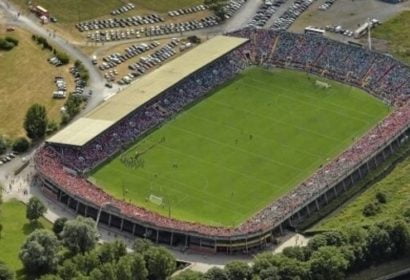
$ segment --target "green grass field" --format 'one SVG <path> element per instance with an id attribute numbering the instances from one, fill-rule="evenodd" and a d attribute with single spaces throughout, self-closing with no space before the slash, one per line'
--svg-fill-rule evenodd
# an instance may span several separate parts
<path id="1" fill-rule="evenodd" d="M 121 156 L 132 159 L 138 151 L 142 164 L 139 168 L 125 166 L 120 156 L 98 169 L 91 175 L 101 187 L 118 198 L 126 198 L 134 203 L 165 215 L 171 210 L 171 216 L 183 220 L 200 222 L 205 224 L 231 226 L 237 225 L 288 191 L 310 175 L 320 166 L 349 146 L 356 138 L 364 133 L 390 111 L 388 107 L 361 90 L 330 81 L 331 89 L 321 89 L 315 86 L 316 77 L 299 72 L 283 70 L 267 71 L 255 67 L 241 74 L 234 80 L 218 90 L 212 95 L 179 115 L 137 143 Z M 162 197 L 164 203 L 159 206 L 147 199 L 151 194 Z"/>
<path id="2" fill-rule="evenodd" d="M 132 0 L 128 1 L 114 0 L 101 0 L 103 1 L 95 0 L 34 0 L 33 4 L 42 6 L 49 10 L 51 14 L 55 16 L 62 23 L 73 23 L 77 22 L 105 16 L 109 16 L 111 11 L 120 7 L 126 3 L 130 2 L 136 4 L 136 11 L 147 10 L 162 12 L 167 12 L 167 11 L 183 7 L 187 7 L 198 4 L 203 4 L 203 0 Z M 27 7 L 27 0 L 11 0 L 21 7 Z"/>
<path id="3" fill-rule="evenodd" d="M 396 166 L 392 172 L 380 181 L 374 184 L 359 196 L 339 209 L 334 213 L 315 226 L 312 230 L 332 230 L 342 227 L 358 225 L 364 225 L 397 217 L 401 217 L 405 210 L 410 207 L 410 158 L 408 158 Z M 365 217 L 362 212 L 365 205 L 376 202 L 376 194 L 379 192 L 386 194 L 387 200 L 386 204 L 379 204 L 381 210 L 375 216 Z"/>
<path id="4" fill-rule="evenodd" d="M 42 217 L 37 224 L 30 224 L 25 216 L 26 206 L 20 202 L 14 200 L 3 203 L 0 207 L 0 222 L 3 226 L 3 230 L 0 239 L 0 260 L 5 262 L 12 270 L 18 271 L 22 269 L 22 264 L 18 256 L 20 248 L 28 235 L 36 229 L 39 228 L 44 228 L 51 229 L 51 224 L 44 219 Z M 20 271 L 18 280 L 24 278 Z"/>
<path id="5" fill-rule="evenodd" d="M 373 33 L 373 36 L 379 39 L 386 40 L 388 43 L 389 48 L 394 55 L 408 63 L 410 63 L 410 11 L 403 11 L 402 13 L 385 22 L 381 26 L 377 27 Z"/>

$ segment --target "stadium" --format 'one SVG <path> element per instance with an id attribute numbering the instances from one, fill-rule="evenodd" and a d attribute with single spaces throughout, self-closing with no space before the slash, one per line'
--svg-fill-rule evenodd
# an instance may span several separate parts
<path id="1" fill-rule="evenodd" d="M 35 165 L 43 192 L 50 198 L 64 204 L 78 214 L 94 218 L 100 223 L 129 234 L 172 246 L 214 252 L 244 252 L 265 247 L 287 228 L 292 228 L 352 187 L 391 155 L 407 140 L 410 133 L 410 68 L 388 56 L 314 35 L 247 28 L 212 39 L 143 77 L 49 139 L 35 154 Z"/>

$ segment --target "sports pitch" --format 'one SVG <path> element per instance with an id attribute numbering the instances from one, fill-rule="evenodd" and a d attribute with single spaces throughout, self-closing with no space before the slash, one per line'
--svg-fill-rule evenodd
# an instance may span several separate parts
<path id="1" fill-rule="evenodd" d="M 135 204 L 174 218 L 211 225 L 236 226 L 273 201 L 286 193 L 324 164 L 348 147 L 353 141 L 389 113 L 388 106 L 359 89 L 319 78 L 332 86 L 328 90 L 315 86 L 317 77 L 294 71 L 282 70 L 269 71 L 258 68 L 252 68 L 241 74 L 206 98 L 139 141 L 127 151 L 90 174 L 104 190 L 116 197 L 130 201 Z M 161 206 L 150 198 L 151 194 L 163 199 Z M 137 164 L 124 164 L 137 155 Z"/>

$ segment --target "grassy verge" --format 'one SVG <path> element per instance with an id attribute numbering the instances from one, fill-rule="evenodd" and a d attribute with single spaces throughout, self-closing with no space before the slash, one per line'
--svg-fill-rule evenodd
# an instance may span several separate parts
<path id="1" fill-rule="evenodd" d="M 18 275 L 20 275 L 19 279 L 22 279 L 21 272 L 22 264 L 18 257 L 18 254 L 21 246 L 28 235 L 35 230 L 41 228 L 51 229 L 51 224 L 43 218 L 40 219 L 38 223 L 29 223 L 25 216 L 26 206 L 22 203 L 14 200 L 3 203 L 0 207 L 0 222 L 3 226 L 3 231 L 0 240 L 0 260 L 4 261 L 9 267 L 16 271 Z"/>
<path id="2" fill-rule="evenodd" d="M 34 103 L 38 103 L 45 106 L 48 113 L 49 119 L 59 121 L 60 117 L 60 108 L 64 104 L 64 100 L 57 100 L 52 98 L 52 94 L 56 89 L 54 82 L 54 76 L 62 76 L 67 83 L 68 91 L 72 89 L 73 79 L 69 71 L 69 66 L 57 67 L 53 66 L 47 62 L 47 58 L 52 56 L 51 52 L 44 50 L 31 39 L 31 34 L 25 30 L 17 29 L 6 34 L 19 40 L 18 46 L 9 51 L 0 51 L 0 134 L 12 138 L 24 135 L 23 122 L 27 109 Z M 0 36 L 4 35 L 5 27 L 0 25 Z"/>
<path id="3" fill-rule="evenodd" d="M 410 144 L 408 144 L 376 170 L 373 172 L 348 193 L 333 202 L 326 207 L 315 217 L 305 224 L 305 228 L 322 217 L 327 217 L 306 232 L 311 233 L 330 230 L 361 224 L 368 224 L 395 217 L 401 215 L 404 209 L 410 205 Z M 384 204 L 380 204 L 380 212 L 373 216 L 365 217 L 362 212 L 365 205 L 375 202 L 376 194 L 380 192 L 386 194 L 388 201 Z M 328 214 L 337 207 L 341 207 L 329 216 Z M 345 205 L 341 206 L 347 199 L 348 201 Z M 352 199 L 352 195 L 355 195 Z"/>
<path id="4" fill-rule="evenodd" d="M 386 40 L 389 48 L 393 55 L 394 55 L 408 63 L 410 63 L 410 11 L 405 11 L 397 16 L 387 21 L 378 27 L 374 30 L 373 35 L 376 39 Z"/>
<path id="5" fill-rule="evenodd" d="M 125 3 L 130 2 L 136 5 L 136 11 L 140 10 L 148 10 L 162 12 L 166 12 L 175 9 L 203 3 L 204 2 L 201 0 L 133 0 L 124 2 L 120 0 L 102 0 L 104 1 L 96 0 L 34 0 L 32 4 L 35 5 L 40 5 L 47 9 L 50 13 L 58 19 L 59 23 L 74 23 L 99 17 L 110 16 L 110 12 L 120 7 Z M 28 11 L 27 0 L 11 0 Z"/>

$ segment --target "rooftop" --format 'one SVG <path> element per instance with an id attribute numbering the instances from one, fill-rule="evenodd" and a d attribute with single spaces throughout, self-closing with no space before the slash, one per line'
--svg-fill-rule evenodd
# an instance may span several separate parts
<path id="1" fill-rule="evenodd" d="M 62 144 L 76 146 L 82 146 L 122 119 L 136 109 L 198 70 L 236 48 L 246 42 L 248 39 L 225 36 L 216 36 L 179 57 L 137 80 L 125 89 L 112 97 L 47 140 L 48 143 Z"/>

